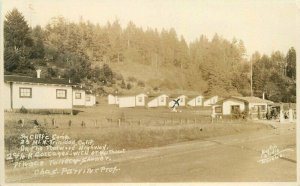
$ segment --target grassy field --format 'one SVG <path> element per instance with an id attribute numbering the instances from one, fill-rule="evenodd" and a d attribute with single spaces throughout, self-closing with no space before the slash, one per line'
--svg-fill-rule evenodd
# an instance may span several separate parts
<path id="1" fill-rule="evenodd" d="M 253 131 L 268 128 L 268 126 L 244 120 L 225 120 L 212 123 L 209 116 L 210 110 L 202 108 L 195 109 L 185 108 L 176 113 L 172 112 L 167 108 L 158 108 L 154 109 L 140 108 L 131 108 L 121 109 L 115 106 L 104 105 L 88 108 L 77 108 L 80 112 L 76 115 L 60 115 L 56 114 L 50 115 L 12 113 L 5 113 L 5 144 L 6 150 L 12 150 L 17 148 L 17 140 L 21 133 L 32 133 L 45 132 L 51 134 L 64 134 L 68 135 L 72 138 L 78 139 L 92 139 L 98 144 L 106 144 L 114 148 L 136 149 L 160 146 L 186 141 L 204 139 L 210 137 L 234 134 L 246 131 Z M 23 127 L 18 121 L 25 120 Z M 34 120 L 38 122 L 40 126 L 36 127 Z M 56 124 L 51 123 L 54 119 Z M 81 126 L 84 121 L 85 126 Z"/>

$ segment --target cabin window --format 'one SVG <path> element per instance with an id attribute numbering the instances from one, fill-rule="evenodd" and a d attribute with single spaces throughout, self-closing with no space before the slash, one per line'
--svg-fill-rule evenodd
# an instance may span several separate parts
<path id="1" fill-rule="evenodd" d="M 75 93 L 75 99 L 81 99 L 81 93 Z"/>
<path id="2" fill-rule="evenodd" d="M 183 103 L 183 98 L 180 98 L 180 103 Z"/>
<path id="3" fill-rule="evenodd" d="M 142 97 L 138 97 L 138 102 L 142 102 L 143 100 L 143 98 Z"/>
<path id="4" fill-rule="evenodd" d="M 86 100 L 85 98 L 86 101 L 90 101 L 91 97 L 90 99 L 90 96 L 86 96 Z"/>
<path id="5" fill-rule="evenodd" d="M 22 98 L 32 98 L 32 88 L 21 88 L 20 86 L 19 91 L 19 97 Z"/>
<path id="6" fill-rule="evenodd" d="M 67 99 L 67 90 L 63 89 L 57 89 L 56 92 L 56 98 L 59 99 Z"/>
<path id="7" fill-rule="evenodd" d="M 197 100 L 199 104 L 201 102 L 201 98 L 199 98 Z"/>
<path id="8" fill-rule="evenodd" d="M 161 97 L 160 101 L 163 102 L 165 101 L 164 97 Z"/>
<path id="9" fill-rule="evenodd" d="M 222 113 L 222 107 L 221 106 L 217 106 L 216 108 L 215 106 L 215 113 Z"/>
<path id="10" fill-rule="evenodd" d="M 231 108 L 231 113 L 235 114 L 233 113 L 239 113 L 240 111 L 240 105 L 232 105 Z"/>
<path id="11" fill-rule="evenodd" d="M 264 105 L 254 105 L 252 109 L 254 112 L 262 111 L 262 112 L 266 111 L 266 106 Z"/>

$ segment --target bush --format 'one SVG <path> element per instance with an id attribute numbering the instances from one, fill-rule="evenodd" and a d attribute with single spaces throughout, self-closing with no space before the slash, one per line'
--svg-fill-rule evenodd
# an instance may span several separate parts
<path id="1" fill-rule="evenodd" d="M 135 77 L 131 76 L 129 76 L 128 79 L 129 82 L 136 82 L 137 80 Z"/>
<path id="2" fill-rule="evenodd" d="M 116 80 L 119 80 L 120 81 L 125 79 L 123 77 L 122 74 L 115 73 L 114 78 L 115 76 Z"/>
<path id="3" fill-rule="evenodd" d="M 129 90 L 133 87 L 132 86 L 129 82 L 127 85 L 127 89 Z"/>
<path id="4" fill-rule="evenodd" d="M 23 105 L 20 110 L 20 113 L 28 113 L 28 111 Z"/>
<path id="5" fill-rule="evenodd" d="M 124 89 L 126 88 L 126 85 L 124 80 L 123 79 L 120 85 L 121 88 Z"/>
<path id="6" fill-rule="evenodd" d="M 145 83 L 143 81 L 139 80 L 137 84 L 137 85 L 141 87 L 145 87 Z"/>

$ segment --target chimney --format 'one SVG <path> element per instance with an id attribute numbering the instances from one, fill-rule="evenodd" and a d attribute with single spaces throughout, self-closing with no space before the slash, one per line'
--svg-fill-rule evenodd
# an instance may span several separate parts
<path id="1" fill-rule="evenodd" d="M 39 69 L 36 70 L 37 74 L 37 78 L 41 78 L 40 77 L 41 70 Z"/>
<path id="2" fill-rule="evenodd" d="M 265 92 L 263 92 L 262 97 L 262 99 L 265 99 Z"/>

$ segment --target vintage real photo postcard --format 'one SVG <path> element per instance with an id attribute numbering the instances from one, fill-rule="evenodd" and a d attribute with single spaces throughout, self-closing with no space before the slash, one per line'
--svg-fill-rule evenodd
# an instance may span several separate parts
<path id="1" fill-rule="evenodd" d="M 51 184 L 92 183 L 97 184 L 126 183 L 158 183 L 167 184 L 178 183 L 191 184 L 232 182 L 269 183 L 283 182 L 290 185 L 297 185 L 296 94 L 296 15 L 298 10 L 296 1 L 266 0 L 262 1 L 250 0 L 153 0 L 50 0 L 3 0 L 1 4 L 1 103 L 3 120 L 1 124 L 2 184 L 18 183 L 31 185 L 44 183 Z"/>

